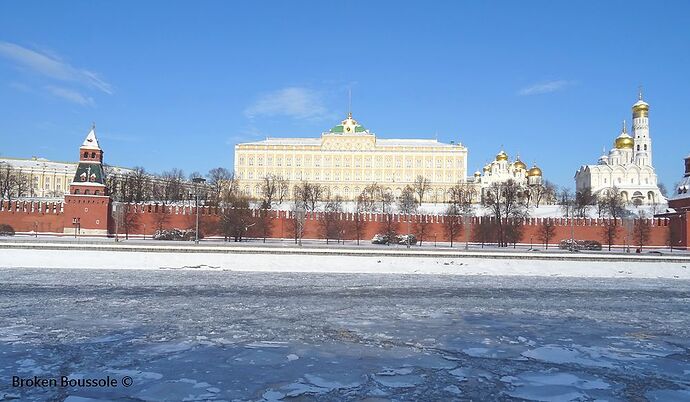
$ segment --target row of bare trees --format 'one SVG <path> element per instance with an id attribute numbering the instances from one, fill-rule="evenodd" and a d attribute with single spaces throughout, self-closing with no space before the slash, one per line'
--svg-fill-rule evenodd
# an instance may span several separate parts
<path id="1" fill-rule="evenodd" d="M 2 163 L 0 166 L 0 199 L 6 199 L 11 201 L 14 198 L 18 198 L 32 195 L 31 193 L 32 189 L 30 180 L 27 176 L 8 164 Z"/>

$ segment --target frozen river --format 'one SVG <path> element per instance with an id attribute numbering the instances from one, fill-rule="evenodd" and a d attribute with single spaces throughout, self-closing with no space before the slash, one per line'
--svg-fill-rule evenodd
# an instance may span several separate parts
<path id="1" fill-rule="evenodd" d="M 243 273 L 214 270 L 102 270 L 0 269 L 0 399 L 79 401 L 252 400 L 323 401 L 452 400 L 690 400 L 690 281 L 675 279 L 620 279 L 292 273 Z M 111 387 L 12 387 L 13 376 L 25 379 L 41 378 L 100 379 L 109 376 L 121 382 Z M 129 388 L 120 383 L 126 378 L 132 379 Z"/>

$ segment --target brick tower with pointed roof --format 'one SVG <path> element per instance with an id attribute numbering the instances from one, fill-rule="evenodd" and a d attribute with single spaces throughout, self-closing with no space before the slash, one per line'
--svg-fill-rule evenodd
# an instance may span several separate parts
<path id="1" fill-rule="evenodd" d="M 105 183 L 105 176 L 103 166 L 103 151 L 100 147 L 97 139 L 94 124 L 79 149 L 79 163 L 74 177 L 70 185 L 69 194 L 65 196 L 64 215 L 65 233 L 74 233 L 90 235 L 108 235 L 111 204 L 108 189 Z"/>

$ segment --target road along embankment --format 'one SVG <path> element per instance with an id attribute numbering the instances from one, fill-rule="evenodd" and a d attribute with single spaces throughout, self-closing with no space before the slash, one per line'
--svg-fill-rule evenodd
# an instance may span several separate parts
<path id="1" fill-rule="evenodd" d="M 690 280 L 690 256 L 661 256 L 570 253 L 488 252 L 443 250 L 303 248 L 295 247 L 266 247 L 246 246 L 238 247 L 181 245 L 72 244 L 46 243 L 16 243 L 0 242 L 0 268 L 54 268 L 190 270 L 194 269 L 236 271 L 409 274 L 525 276 L 616 278 L 660 278 Z"/>

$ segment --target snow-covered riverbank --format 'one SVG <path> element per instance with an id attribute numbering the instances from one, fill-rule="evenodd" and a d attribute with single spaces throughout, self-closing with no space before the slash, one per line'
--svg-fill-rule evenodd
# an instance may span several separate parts
<path id="1" fill-rule="evenodd" d="M 102 247 L 85 245 L 79 246 L 40 248 L 0 248 L 0 267 L 11 268 L 59 268 L 189 270 L 195 269 L 234 271 L 280 272 L 361 273 L 380 273 L 418 274 L 575 277 L 618 278 L 643 278 L 690 279 L 690 263 L 687 258 L 676 259 L 669 257 L 658 259 L 647 256 L 602 256 L 558 254 L 500 253 L 476 253 L 440 252 L 436 253 L 390 252 L 376 252 L 369 250 L 356 250 L 331 253 L 322 249 L 231 249 L 150 247 L 134 248 Z"/>

